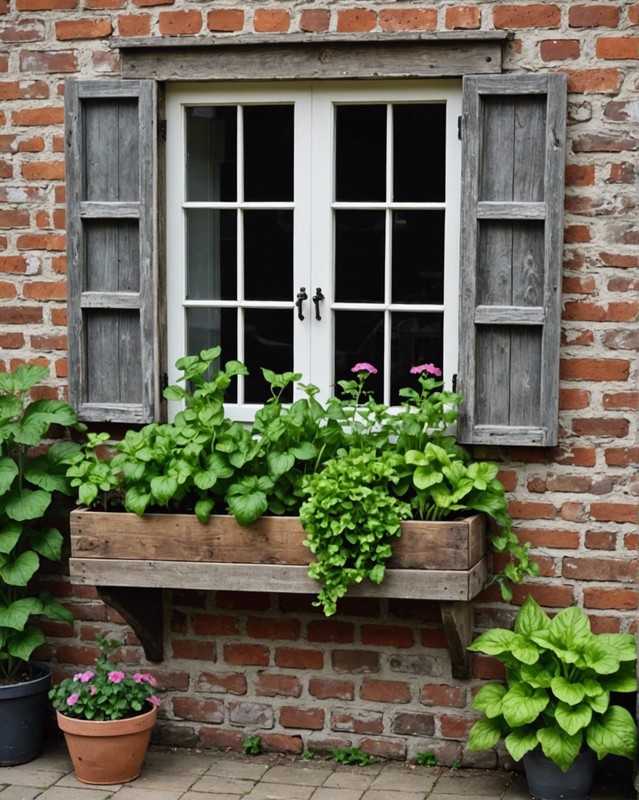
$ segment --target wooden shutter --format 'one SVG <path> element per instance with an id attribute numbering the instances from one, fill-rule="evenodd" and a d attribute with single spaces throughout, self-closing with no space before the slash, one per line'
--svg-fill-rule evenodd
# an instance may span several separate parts
<path id="1" fill-rule="evenodd" d="M 561 73 L 536 75 L 473 76 L 464 78 L 462 140 L 462 208 L 459 390 L 466 398 L 460 410 L 459 438 L 466 443 L 553 446 L 557 440 L 565 147 L 566 79 Z"/>
<path id="2" fill-rule="evenodd" d="M 152 421 L 158 409 L 159 392 L 157 368 L 157 301 L 156 188 L 156 94 L 155 81 L 68 81 L 65 90 L 65 130 L 67 190 L 69 369 L 70 399 L 83 420 L 140 423 Z"/>

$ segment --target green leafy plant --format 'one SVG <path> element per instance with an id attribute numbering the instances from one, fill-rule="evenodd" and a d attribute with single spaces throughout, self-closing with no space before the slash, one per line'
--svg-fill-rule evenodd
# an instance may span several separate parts
<path id="1" fill-rule="evenodd" d="M 243 753 L 246 755 L 260 755 L 262 752 L 262 745 L 261 738 L 258 734 L 253 736 L 245 736 L 243 740 Z"/>
<path id="2" fill-rule="evenodd" d="M 435 754 L 430 751 L 425 752 L 420 752 L 416 753 L 416 763 L 421 766 L 437 766 L 437 758 Z"/>
<path id="3" fill-rule="evenodd" d="M 593 634 L 587 616 L 581 608 L 573 607 L 564 609 L 551 619 L 529 595 L 518 613 L 513 630 L 495 628 L 480 635 L 468 649 L 495 657 L 506 666 L 506 685 L 489 684 L 481 688 L 474 700 L 473 707 L 485 713 L 470 730 L 468 745 L 473 750 L 492 748 L 502 737 L 509 753 L 516 761 L 537 747 L 565 772 L 582 749 L 587 746 L 601 759 L 609 753 L 633 759 L 638 741 L 635 720 L 625 708 L 610 703 L 610 692 L 633 692 L 637 686 L 635 671 L 636 651 L 635 637 L 629 634 Z"/>
<path id="4" fill-rule="evenodd" d="M 57 502 L 58 496 L 72 494 L 66 473 L 66 460 L 79 450 L 79 446 L 69 441 L 58 441 L 45 447 L 50 428 L 53 424 L 63 430 L 82 428 L 74 411 L 66 402 L 47 399 L 31 399 L 31 390 L 47 376 L 48 368 L 35 365 L 21 365 L 10 373 L 0 373 L 0 681 L 10 683 L 28 675 L 27 663 L 35 649 L 44 642 L 44 635 L 36 623 L 39 618 L 73 623 L 73 616 L 61 603 L 47 592 L 36 593 L 31 585 L 38 572 L 42 558 L 55 561 L 60 559 L 63 537 L 53 523 L 63 513 Z"/>
<path id="5" fill-rule="evenodd" d="M 352 746 L 343 748 L 339 747 L 334 748 L 331 752 L 333 758 L 339 763 L 345 765 L 367 766 L 375 763 L 375 759 L 370 757 L 362 751 L 359 747 Z"/>
<path id="6" fill-rule="evenodd" d="M 101 457 L 108 435 L 92 433 L 83 452 L 73 458 L 68 472 L 81 504 L 106 509 L 118 504 L 138 515 L 151 511 L 194 513 L 202 524 L 214 513 L 230 513 L 245 527 L 264 514 L 299 514 L 307 535 L 307 543 L 316 558 L 310 574 L 324 585 L 318 603 L 331 615 L 349 585 L 367 578 L 380 583 L 402 518 L 443 519 L 482 510 L 496 522 L 489 534 L 495 551 L 511 556 L 502 572 L 492 577 L 508 600 L 511 582 L 520 582 L 525 575 L 538 575 L 538 569 L 512 530 L 506 497 L 494 465 L 474 460 L 449 434 L 461 396 L 443 389 L 440 370 L 429 363 L 411 368 L 417 388 L 401 388 L 402 406 L 395 410 L 377 402 L 367 388 L 367 379 L 378 371 L 368 362 L 354 365 L 352 380 L 338 382 L 339 394 L 322 403 L 318 399 L 319 388 L 301 383 L 301 374 L 289 372 L 280 374 L 261 368 L 271 395 L 249 426 L 227 418 L 224 409 L 225 392 L 237 376 L 248 374 L 245 366 L 236 360 L 221 366 L 219 346 L 178 360 L 179 382 L 164 391 L 165 398 L 185 405 L 170 424 L 152 424 L 127 432 L 107 459 Z M 282 400 L 295 382 L 303 395 L 290 404 Z"/>
<path id="7" fill-rule="evenodd" d="M 97 641 L 101 648 L 101 654 L 96 658 L 94 668 L 86 671 L 77 673 L 71 678 L 65 679 L 50 690 L 49 696 L 55 709 L 66 716 L 95 721 L 116 720 L 137 716 L 150 710 L 154 706 L 160 706 L 160 701 L 154 693 L 157 683 L 155 678 L 149 673 L 136 672 L 133 676 L 127 676 L 110 657 L 122 643 L 117 640 L 98 636 Z"/>

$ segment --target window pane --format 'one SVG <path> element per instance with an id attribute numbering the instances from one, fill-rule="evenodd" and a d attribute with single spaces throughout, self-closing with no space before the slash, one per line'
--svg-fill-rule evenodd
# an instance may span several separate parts
<path id="1" fill-rule="evenodd" d="M 398 202 L 436 202 L 445 200 L 445 154 L 446 110 L 445 104 L 401 104 L 393 106 L 394 142 L 394 185 L 393 190 L 394 200 Z"/>
<path id="2" fill-rule="evenodd" d="M 393 216 L 392 297 L 394 303 L 408 303 L 439 304 L 443 303 L 444 227 L 445 215 L 443 211 L 395 211 Z"/>
<path id="3" fill-rule="evenodd" d="M 293 290 L 293 211 L 246 211 L 244 217 L 244 249 L 245 298 L 253 300 L 288 300 L 292 298 Z"/>
<path id="4" fill-rule="evenodd" d="M 361 105 L 349 106 L 341 105 L 336 108 L 336 201 L 384 201 L 386 197 L 386 128 L 387 107 L 383 105 Z"/>
<path id="5" fill-rule="evenodd" d="M 336 211 L 335 217 L 335 302 L 384 302 L 384 275 L 385 211 Z"/>
<path id="6" fill-rule="evenodd" d="M 292 105 L 270 105 L 268 106 L 247 106 L 243 108 L 244 120 L 244 199 L 248 201 L 293 201 L 293 160 L 294 110 Z"/>
<path id="7" fill-rule="evenodd" d="M 203 349 L 208 349 L 219 345 L 222 349 L 221 358 L 222 364 L 237 357 L 237 338 L 236 309 L 230 308 L 188 308 L 187 313 L 187 354 L 197 354 Z M 229 387 L 225 396 L 226 402 L 237 402 L 237 387 L 235 379 Z M 216 370 L 221 364 L 216 361 L 212 366 Z"/>
<path id="8" fill-rule="evenodd" d="M 237 164 L 237 108 L 226 106 L 217 107 L 206 106 L 187 108 L 186 113 L 186 139 L 187 155 L 186 178 L 186 199 L 193 202 L 233 201 L 237 198 L 236 180 Z"/>
<path id="9" fill-rule="evenodd" d="M 353 378 L 352 367 L 359 362 L 368 362 L 378 369 L 378 374 L 370 376 L 366 383 L 367 388 L 374 392 L 375 397 L 380 403 L 383 399 L 384 328 L 384 316 L 382 312 L 336 311 L 335 317 L 335 393 L 339 395 L 339 388 L 336 383 L 340 380 L 349 380 Z"/>
<path id="10" fill-rule="evenodd" d="M 427 363 L 432 363 L 441 368 L 443 367 L 443 315 L 438 313 L 418 313 L 403 312 L 391 314 L 392 343 L 391 350 L 391 402 L 397 405 L 400 401 L 398 390 L 405 386 L 417 386 L 410 374 L 410 367 Z"/>
<path id="11" fill-rule="evenodd" d="M 231 300 L 236 298 L 237 250 L 236 223 L 236 212 L 204 209 L 187 209 L 186 214 L 187 242 L 187 266 L 186 295 L 187 299 L 214 300 L 220 299 Z"/>
<path id="12" fill-rule="evenodd" d="M 293 371 L 293 313 L 289 310 L 246 309 L 244 313 L 245 325 L 245 362 L 250 374 L 245 380 L 245 401 L 249 403 L 264 403 L 271 395 L 260 368 L 265 367 L 277 373 Z M 284 402 L 291 402 L 293 397 L 292 386 L 281 395 Z"/>

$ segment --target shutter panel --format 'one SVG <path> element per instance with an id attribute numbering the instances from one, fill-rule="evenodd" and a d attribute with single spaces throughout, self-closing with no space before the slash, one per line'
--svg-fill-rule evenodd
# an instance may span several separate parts
<path id="1" fill-rule="evenodd" d="M 566 108 L 566 76 L 561 74 L 477 76 L 464 78 L 463 108 L 461 281 L 460 304 L 460 362 L 458 387 L 465 399 L 459 414 L 459 439 L 465 443 L 545 446 L 557 443 L 560 327 Z"/>
<path id="2" fill-rule="evenodd" d="M 153 420 L 159 407 L 157 319 L 156 170 L 156 87 L 154 81 L 68 81 L 65 90 L 65 127 L 67 194 L 69 370 L 70 399 L 83 420 L 144 423 Z"/>

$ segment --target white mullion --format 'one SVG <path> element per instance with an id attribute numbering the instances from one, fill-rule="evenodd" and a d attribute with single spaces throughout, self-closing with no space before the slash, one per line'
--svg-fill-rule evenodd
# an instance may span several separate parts
<path id="1" fill-rule="evenodd" d="M 243 104 L 237 104 L 237 141 L 236 145 L 237 157 L 237 165 L 236 180 L 237 184 L 236 197 L 238 203 L 236 225 L 237 246 L 236 261 L 237 276 L 236 281 L 237 316 L 236 320 L 237 340 L 237 359 L 245 364 L 245 335 L 244 312 L 243 308 L 245 288 L 244 283 L 244 259 L 245 255 L 244 242 L 244 212 L 243 208 L 244 196 L 244 142 L 243 131 L 244 127 Z M 243 405 L 245 401 L 245 386 L 244 377 L 240 375 L 237 378 L 238 393 L 237 398 L 238 405 Z"/>
<path id="2" fill-rule="evenodd" d="M 386 103 L 386 200 L 385 223 L 386 230 L 385 243 L 384 266 L 385 273 L 384 278 L 384 366 L 383 399 L 386 404 L 390 404 L 391 378 L 391 345 L 392 341 L 391 330 L 392 321 L 390 308 L 392 300 L 392 264 L 393 242 L 393 182 L 394 178 L 393 161 L 394 146 L 393 107 L 391 103 Z"/>
<path id="3" fill-rule="evenodd" d="M 444 352 L 443 379 L 448 388 L 452 387 L 453 377 L 458 368 L 459 310 L 459 260 L 461 181 L 461 144 L 457 135 L 457 121 L 462 112 L 461 95 L 461 86 L 455 92 L 451 92 L 446 102 L 446 147 L 445 192 L 444 265 L 443 330 Z M 471 322 L 464 319 L 463 324 Z"/>

